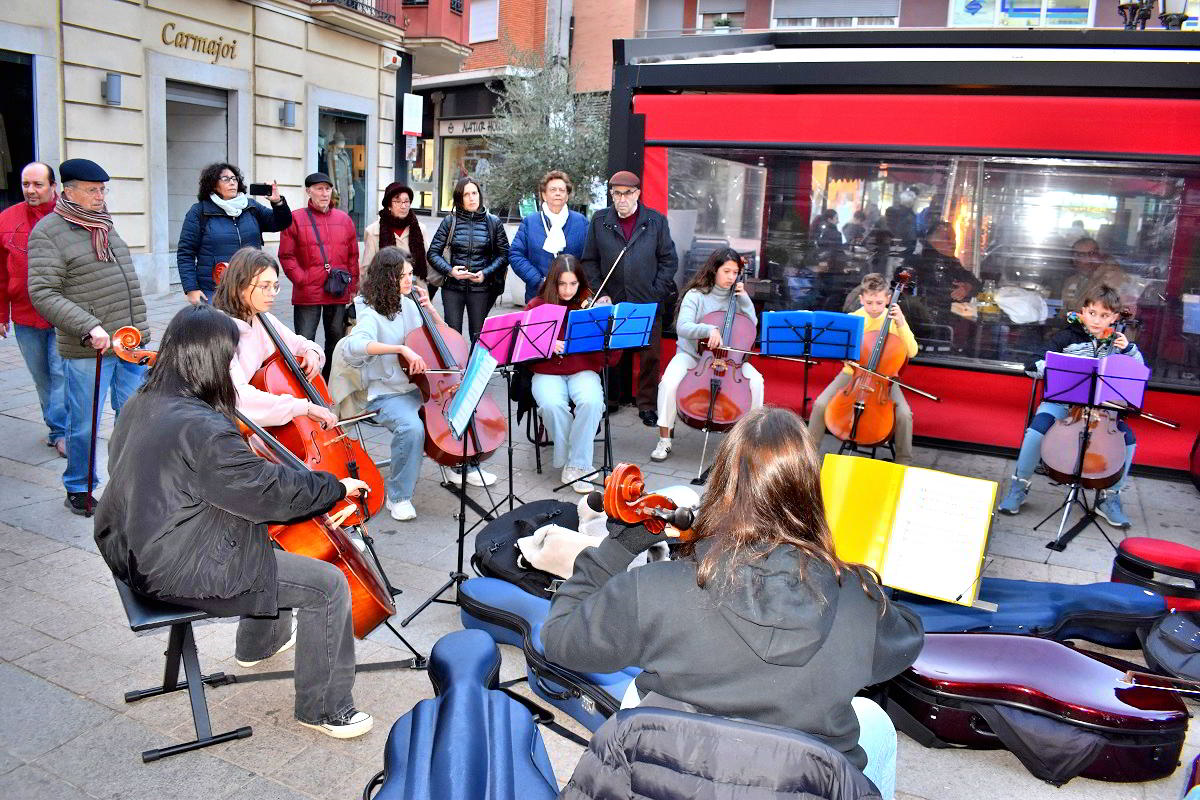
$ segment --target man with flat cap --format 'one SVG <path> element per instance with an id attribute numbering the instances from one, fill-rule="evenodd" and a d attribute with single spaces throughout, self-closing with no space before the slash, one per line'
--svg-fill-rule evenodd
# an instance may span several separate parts
<path id="1" fill-rule="evenodd" d="M 359 273 L 359 254 L 357 233 L 353 221 L 345 212 L 332 207 L 333 184 L 328 175 L 318 172 L 306 176 L 305 184 L 308 201 L 306 208 L 292 211 L 293 223 L 282 232 L 278 254 L 282 268 L 293 285 L 292 294 L 295 332 L 315 342 L 318 324 L 323 322 L 325 359 L 322 376 L 328 381 L 332 362 L 333 349 L 346 332 L 347 308 L 357 289 Z M 349 284 L 338 294 L 330 293 L 327 281 L 332 270 L 344 270 L 350 274 Z"/>
<path id="2" fill-rule="evenodd" d="M 57 329 L 57 348 L 63 359 L 67 410 L 67 466 L 63 476 L 67 506 L 74 514 L 87 515 L 94 504 L 89 497 L 89 451 L 94 419 L 110 392 L 113 411 L 118 413 L 144 379 L 146 368 L 117 359 L 109 350 L 112 333 L 122 326 L 135 326 L 146 341 L 149 337 L 145 305 L 128 247 L 114 229 L 105 199 L 109 175 L 96 163 L 86 159 L 69 159 L 59 166 L 62 189 L 53 211 L 40 220 L 30 233 L 28 247 L 28 291 L 35 309 Z M 98 353 L 104 353 L 100 361 L 100 402 L 93 404 Z"/>
<path id="3" fill-rule="evenodd" d="M 609 382 L 610 404 L 628 402 L 632 393 L 644 425 L 651 426 L 658 424 L 656 413 L 663 307 L 674 285 L 677 257 L 666 217 L 661 213 L 640 203 L 640 180 L 634 173 L 622 170 L 614 174 L 608 182 L 612 205 L 594 215 L 590 222 L 581 262 L 593 290 L 599 290 L 598 303 L 611 302 L 659 303 L 659 307 L 648 347 L 639 351 L 640 365 L 635 385 L 632 374 L 633 351 L 625 351 Z"/>

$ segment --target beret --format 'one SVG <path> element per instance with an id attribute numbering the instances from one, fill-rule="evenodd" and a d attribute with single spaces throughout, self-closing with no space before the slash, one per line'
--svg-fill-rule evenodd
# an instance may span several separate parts
<path id="1" fill-rule="evenodd" d="M 74 180 L 92 182 L 106 182 L 110 180 L 108 173 L 96 163 L 87 159 L 69 159 L 61 163 L 59 170 L 61 180 L 65 183 Z"/>
<path id="2" fill-rule="evenodd" d="M 623 170 L 615 173 L 610 179 L 608 183 L 610 187 L 618 187 L 640 188 L 640 179 L 633 173 L 629 171 Z"/>

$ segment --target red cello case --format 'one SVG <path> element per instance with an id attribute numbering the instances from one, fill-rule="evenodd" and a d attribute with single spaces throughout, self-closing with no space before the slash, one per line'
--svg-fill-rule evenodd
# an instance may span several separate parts
<path id="1" fill-rule="evenodd" d="M 1146 537 L 1131 537 L 1120 541 L 1111 572 L 1111 581 L 1138 585 L 1164 595 L 1169 610 L 1200 611 L 1200 550 L 1179 543 Z"/>
<path id="2" fill-rule="evenodd" d="M 926 746 L 1011 750 L 1034 776 L 1058 786 L 1076 776 L 1108 781 L 1135 782 L 1154 780 L 1171 775 L 1178 765 L 1190 715 L 1176 693 L 1123 682 L 1124 669 L 1136 667 L 1109 657 L 1078 650 L 1051 640 L 1019 635 L 949 633 L 926 635 L 926 644 L 914 665 L 887 684 L 887 709 L 897 728 Z"/>

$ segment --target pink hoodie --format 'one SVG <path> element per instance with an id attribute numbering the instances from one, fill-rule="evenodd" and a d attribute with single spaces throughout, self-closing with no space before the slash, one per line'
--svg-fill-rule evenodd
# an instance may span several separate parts
<path id="1" fill-rule="evenodd" d="M 270 356 L 276 352 L 274 343 L 261 323 L 254 317 L 250 323 L 235 319 L 240 335 L 238 347 L 230 366 L 231 375 L 238 394 L 237 408 L 255 423 L 267 427 L 285 424 L 297 417 L 305 414 L 309 406 L 307 399 L 264 392 L 250 385 L 250 379 Z M 306 351 L 313 350 L 322 366 L 324 362 L 324 351 L 315 343 L 295 333 L 285 326 L 273 315 L 266 313 L 269 321 L 297 359 Z"/>

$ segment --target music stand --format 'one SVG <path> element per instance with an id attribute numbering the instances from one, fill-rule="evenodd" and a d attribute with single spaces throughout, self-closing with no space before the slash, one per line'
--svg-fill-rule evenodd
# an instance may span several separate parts
<path id="1" fill-rule="evenodd" d="M 601 305 L 570 311 L 567 316 L 564 355 L 593 352 L 601 352 L 605 368 L 609 365 L 612 351 L 648 346 L 658 304 L 620 303 L 616 305 Z M 604 368 L 600 372 L 605 406 L 602 417 L 603 427 L 603 451 L 601 467 L 581 476 L 577 480 L 595 483 L 591 478 L 601 473 L 601 486 L 613 467 L 612 445 L 609 413 L 607 409 L 608 387 L 608 369 Z M 571 484 L 563 483 L 551 490 L 557 492 Z"/>
<path id="2" fill-rule="evenodd" d="M 858 315 L 834 312 L 794 310 L 764 312 L 760 349 L 762 355 L 800 357 L 806 359 L 803 368 L 803 395 L 801 413 L 807 420 L 809 399 L 808 392 L 810 359 L 817 358 L 852 360 L 858 358 L 866 319 Z"/>
<path id="3" fill-rule="evenodd" d="M 1093 414 L 1102 410 L 1139 411 L 1150 370 L 1130 359 L 1139 369 L 1133 371 L 1124 365 L 1125 356 L 1118 356 L 1109 368 L 1110 356 L 1101 359 L 1083 358 L 1047 352 L 1043 401 L 1065 403 L 1081 407 L 1083 411 L 1082 426 L 1074 470 L 1070 478 L 1068 494 L 1063 503 L 1032 528 L 1037 530 L 1050 519 L 1061 512 L 1057 535 L 1046 547 L 1057 552 L 1063 551 L 1071 540 L 1090 525 L 1094 525 L 1115 550 L 1112 540 L 1099 522 L 1095 511 L 1101 489 L 1096 489 L 1090 504 L 1082 484 L 1085 454 L 1091 438 L 1090 422 Z M 1071 509 L 1077 504 L 1083 509 L 1083 516 L 1068 530 L 1066 525 Z"/>
<path id="4" fill-rule="evenodd" d="M 553 347 L 566 314 L 566 307 L 555 304 L 544 304 L 528 310 L 486 318 L 478 340 L 480 345 L 486 348 L 495 359 L 506 383 L 507 408 L 507 450 L 508 490 L 506 496 L 495 502 L 491 509 L 476 524 L 491 516 L 507 499 L 510 512 L 514 509 L 514 502 L 525 504 L 524 500 L 516 496 L 514 490 L 512 400 L 512 380 L 515 364 L 523 361 L 545 359 L 553 356 Z"/>
<path id="5" fill-rule="evenodd" d="M 449 579 L 406 617 L 401 622 L 401 627 L 406 627 L 412 620 L 433 603 L 459 605 L 458 586 L 468 578 L 464 570 L 465 551 L 467 494 L 466 487 L 468 448 L 468 436 L 472 436 L 477 406 L 497 365 L 496 360 L 487 349 L 477 344 L 473 349 L 466 365 L 459 388 L 443 412 L 454 438 L 461 438 L 463 445 L 463 468 L 459 474 L 460 482 L 459 491 L 460 507 L 458 516 L 457 553 L 456 567 L 449 575 Z M 453 586 L 455 590 L 454 600 L 447 600 L 440 597 Z"/>

